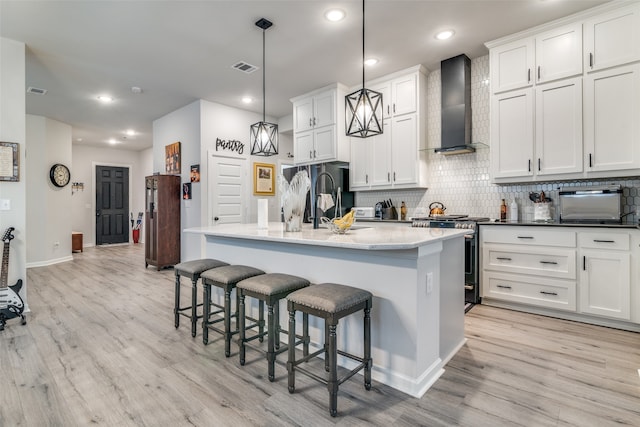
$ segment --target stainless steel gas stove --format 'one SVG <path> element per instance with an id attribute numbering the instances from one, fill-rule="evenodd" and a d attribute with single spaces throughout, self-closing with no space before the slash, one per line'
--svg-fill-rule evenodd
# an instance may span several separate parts
<path id="1" fill-rule="evenodd" d="M 471 308 L 473 304 L 480 303 L 479 288 L 479 258 L 478 239 L 476 229 L 477 222 L 489 221 L 489 218 L 479 217 L 470 217 L 467 215 L 440 215 L 425 217 L 413 218 L 412 223 L 412 227 L 427 228 L 448 228 L 465 229 L 469 231 L 465 236 L 465 278 L 464 282 L 465 294 L 465 310 Z"/>

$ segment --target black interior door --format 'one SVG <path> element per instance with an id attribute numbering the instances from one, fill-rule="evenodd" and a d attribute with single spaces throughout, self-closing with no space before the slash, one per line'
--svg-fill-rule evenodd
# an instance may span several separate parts
<path id="1" fill-rule="evenodd" d="M 129 169 L 125 167 L 96 166 L 96 245 L 118 243 L 125 243 L 129 241 L 129 223 L 128 219 L 129 211 L 129 207 L 128 203 L 129 197 Z"/>

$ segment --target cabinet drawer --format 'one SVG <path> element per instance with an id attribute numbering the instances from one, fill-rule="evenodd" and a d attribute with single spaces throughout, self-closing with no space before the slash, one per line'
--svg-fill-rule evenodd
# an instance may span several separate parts
<path id="1" fill-rule="evenodd" d="M 607 232 L 580 232 L 578 236 L 579 247 L 584 248 L 610 249 L 619 250 L 629 250 L 630 246 L 630 237 L 628 233 L 622 234 L 613 233 L 611 231 Z"/>
<path id="2" fill-rule="evenodd" d="M 576 311 L 576 282 L 573 280 L 562 280 L 548 279 L 540 280 L 539 278 L 492 272 L 484 272 L 483 289 L 483 297 L 485 297 L 557 309 L 568 311 Z"/>
<path id="3" fill-rule="evenodd" d="M 533 227 L 507 226 L 480 226 L 480 237 L 482 243 L 489 242 L 494 243 L 517 244 L 540 246 L 576 247 L 576 235 L 575 231 L 563 230 L 558 227 L 553 229 Z"/>
<path id="4" fill-rule="evenodd" d="M 576 279 L 576 255 L 575 250 L 571 249 L 542 248 L 530 247 L 525 248 L 520 245 L 516 246 L 485 244 L 483 247 L 483 269 L 522 274 L 527 274 L 566 279 Z"/>

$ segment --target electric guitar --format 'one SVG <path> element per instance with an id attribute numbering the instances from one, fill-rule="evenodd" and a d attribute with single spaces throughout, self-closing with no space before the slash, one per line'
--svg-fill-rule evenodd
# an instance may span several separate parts
<path id="1" fill-rule="evenodd" d="M 26 319 L 23 313 L 24 309 L 24 303 L 18 293 L 22 287 L 22 281 L 20 278 L 13 287 L 7 285 L 8 280 L 9 252 L 10 242 L 14 237 L 12 233 L 16 228 L 10 226 L 5 232 L 2 238 L 4 245 L 2 263 L 2 270 L 0 276 L 0 331 L 4 329 L 6 320 L 20 316 L 23 325 L 26 324 Z"/>

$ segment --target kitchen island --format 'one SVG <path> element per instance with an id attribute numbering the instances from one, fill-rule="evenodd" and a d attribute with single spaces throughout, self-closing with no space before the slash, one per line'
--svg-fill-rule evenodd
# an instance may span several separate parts
<path id="1" fill-rule="evenodd" d="M 301 232 L 285 232 L 283 223 L 270 223 L 267 229 L 258 229 L 257 224 L 229 224 L 207 227 L 186 229 L 185 232 L 202 234 L 205 238 L 205 256 L 236 264 L 245 264 L 271 272 L 287 273 L 304 277 L 313 283 L 334 282 L 366 289 L 373 292 L 372 329 L 373 379 L 416 397 L 422 396 L 444 371 L 443 367 L 464 343 L 464 230 L 446 229 L 412 228 L 406 225 L 394 227 L 358 227 L 341 236 L 326 229 L 314 229 L 306 225 Z M 354 315 L 340 321 L 338 335 L 338 347 L 356 354 L 362 354 L 362 316 Z M 316 346 L 323 341 L 323 322 L 312 317 L 310 321 L 311 340 Z M 281 325 L 286 325 L 286 309 L 283 302 L 280 312 Z M 354 364 L 347 359 L 339 359 L 339 363 L 351 368 Z"/>

